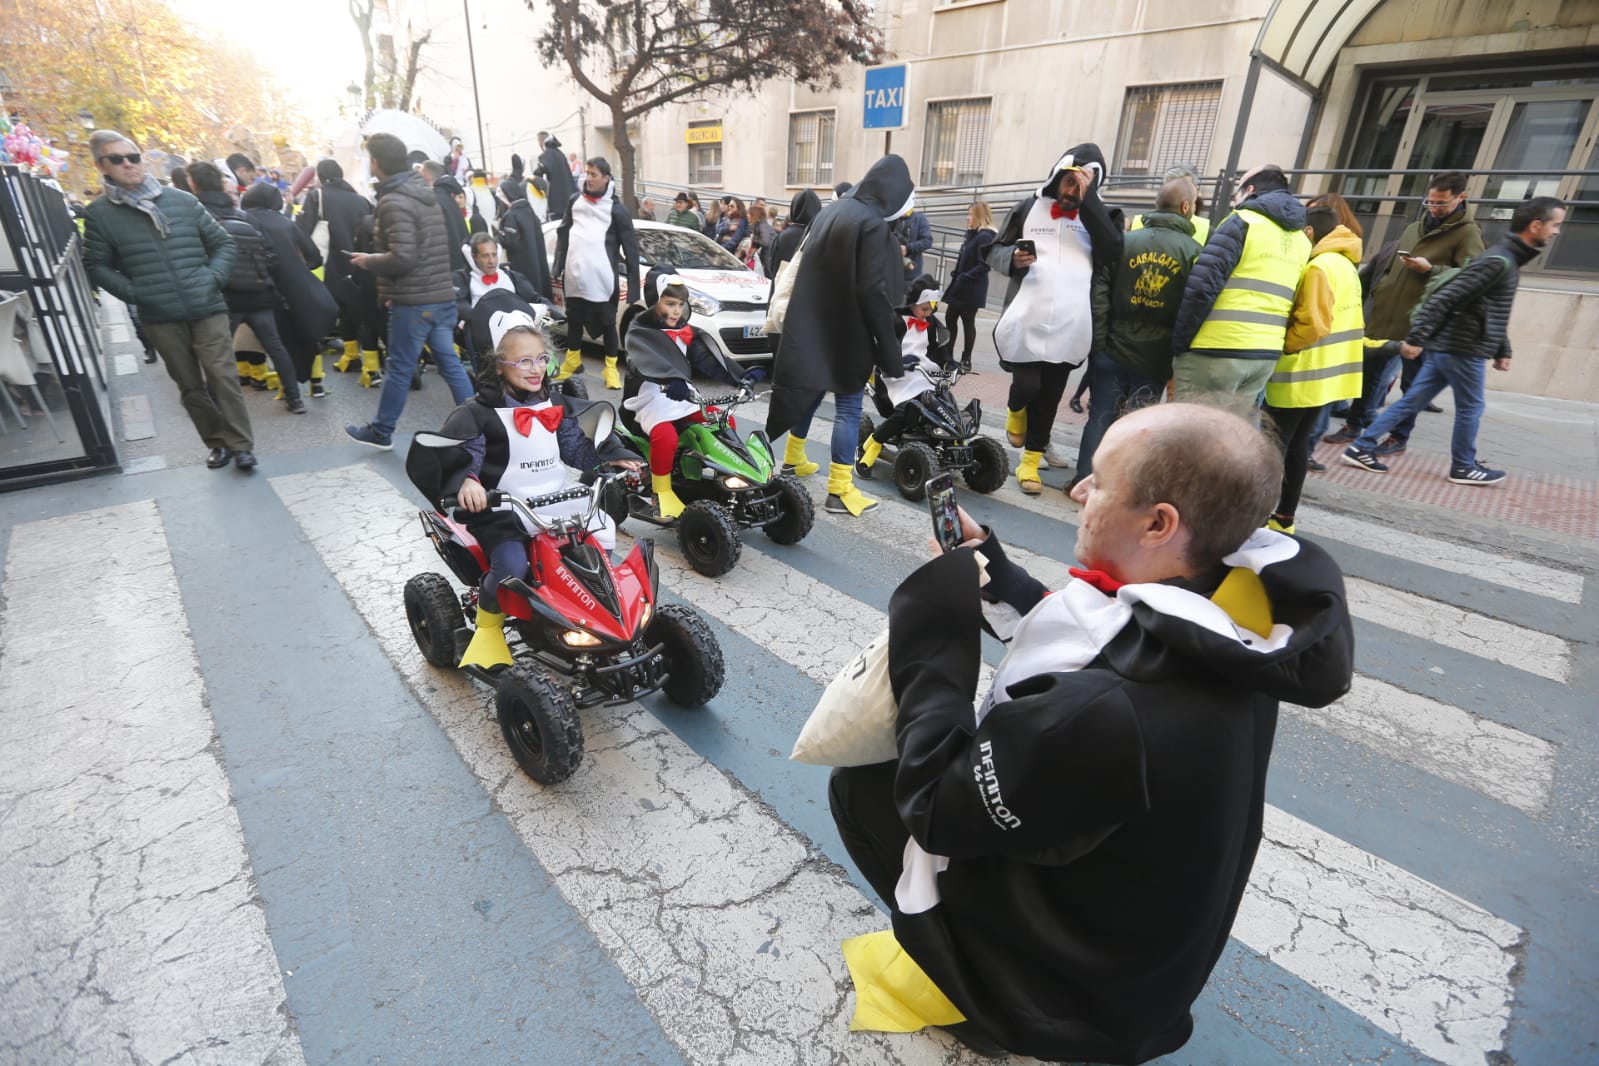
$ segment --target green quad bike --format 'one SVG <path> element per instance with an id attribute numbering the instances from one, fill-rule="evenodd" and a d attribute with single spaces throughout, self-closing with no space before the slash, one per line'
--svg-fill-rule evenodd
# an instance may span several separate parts
<path id="1" fill-rule="evenodd" d="M 672 471 L 673 490 L 686 505 L 677 519 L 664 519 L 656 509 L 646 470 L 628 475 L 619 482 L 627 487 L 626 512 L 613 506 L 610 513 L 619 526 L 625 517 L 664 527 L 675 527 L 684 557 L 697 572 L 712 577 L 727 573 L 737 564 L 741 551 L 740 530 L 759 527 L 775 543 L 787 545 L 801 541 L 814 524 L 814 505 L 808 492 L 794 475 L 778 473 L 780 463 L 764 430 L 756 429 L 743 439 L 731 424 L 733 408 L 751 399 L 754 391 L 747 385 L 734 394 L 717 397 L 696 396 L 705 422 L 681 428 Z M 650 450 L 648 438 L 630 418 L 622 437 L 648 461 Z"/>

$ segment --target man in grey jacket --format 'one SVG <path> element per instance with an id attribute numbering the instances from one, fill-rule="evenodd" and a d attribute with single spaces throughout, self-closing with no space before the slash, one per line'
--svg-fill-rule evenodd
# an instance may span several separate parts
<path id="1" fill-rule="evenodd" d="M 346 433 L 356 442 L 382 450 L 390 450 L 396 423 L 402 413 L 425 342 L 458 405 L 473 395 L 472 383 L 455 352 L 453 336 L 457 315 L 444 220 L 430 187 L 407 165 L 405 144 L 393 135 L 378 133 L 365 142 L 373 175 L 378 179 L 377 202 L 374 212 L 374 252 L 350 255 L 350 263 L 376 276 L 379 298 L 390 308 L 387 365 L 375 418 L 365 426 L 346 425 Z"/>

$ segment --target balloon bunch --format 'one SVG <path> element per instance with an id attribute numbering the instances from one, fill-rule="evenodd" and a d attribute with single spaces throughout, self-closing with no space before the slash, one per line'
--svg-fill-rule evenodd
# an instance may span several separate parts
<path id="1" fill-rule="evenodd" d="M 3 149 L 5 161 L 18 165 L 32 166 L 41 162 L 49 151 L 44 141 L 34 133 L 26 123 L 16 123 L 6 132 L 3 138 Z"/>

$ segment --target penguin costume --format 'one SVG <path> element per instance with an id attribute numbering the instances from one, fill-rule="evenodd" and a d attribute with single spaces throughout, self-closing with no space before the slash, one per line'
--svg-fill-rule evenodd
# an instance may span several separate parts
<path id="1" fill-rule="evenodd" d="M 700 404 L 691 399 L 690 378 L 694 373 L 735 386 L 763 377 L 761 370 L 745 371 L 739 364 L 720 355 L 689 322 L 691 314 L 687 284 L 669 265 L 650 270 L 644 285 L 646 308 L 630 319 L 623 339 L 628 362 L 621 416 L 629 429 L 649 438 L 652 484 L 662 518 L 676 518 L 685 507 L 673 490 L 671 476 L 677 449 L 679 428 L 703 420 Z"/>
<path id="2" fill-rule="evenodd" d="M 900 378 L 877 378 L 872 391 L 873 400 L 883 420 L 862 443 L 856 471 L 862 478 L 871 479 L 873 467 L 885 441 L 892 439 L 905 429 L 911 416 L 908 404 L 935 387 L 927 372 L 935 367 L 942 368 L 948 365 L 951 349 L 949 330 L 932 316 L 942 296 L 933 277 L 923 274 L 909 284 L 905 305 L 897 309 L 896 332 L 900 339 L 904 373 Z M 930 306 L 927 318 L 917 315 L 914 310 L 923 303 Z"/>

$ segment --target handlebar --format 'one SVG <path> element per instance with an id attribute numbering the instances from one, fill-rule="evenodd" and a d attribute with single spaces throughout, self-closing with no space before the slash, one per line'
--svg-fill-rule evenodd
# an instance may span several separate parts
<path id="1" fill-rule="evenodd" d="M 742 384 L 737 392 L 723 396 L 708 396 L 695 392 L 695 401 L 703 407 L 719 406 L 728 407 L 751 400 L 754 395 L 754 387 Z"/>
<path id="2" fill-rule="evenodd" d="M 599 507 L 603 489 L 608 482 L 625 474 L 621 469 L 612 469 L 598 474 L 591 486 L 578 485 L 551 493 L 523 499 L 498 490 L 486 491 L 486 510 L 508 505 L 530 525 L 541 531 L 556 529 L 570 523 L 579 523 L 581 528 L 586 528 L 595 510 Z M 536 513 L 539 509 L 560 503 L 586 499 L 591 503 L 586 514 L 547 518 Z M 442 510 L 449 511 L 458 507 L 459 501 L 457 496 L 444 496 L 440 501 Z"/>

